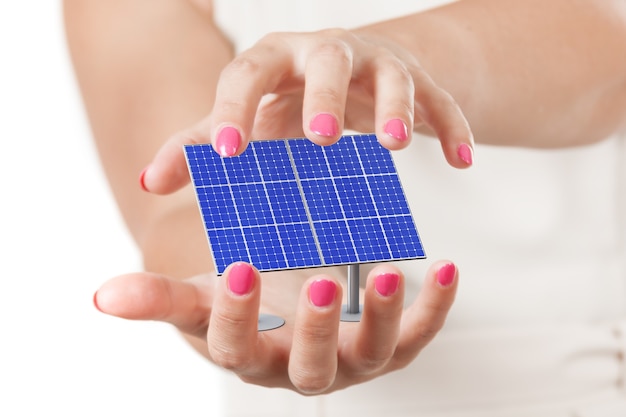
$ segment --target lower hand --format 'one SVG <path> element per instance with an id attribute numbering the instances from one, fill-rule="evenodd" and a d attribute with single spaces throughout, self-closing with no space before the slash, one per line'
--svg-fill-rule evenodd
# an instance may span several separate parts
<path id="1" fill-rule="evenodd" d="M 377 265 L 369 274 L 363 296 L 364 302 L 361 323 L 340 323 L 343 290 L 337 279 L 325 273 L 309 278 L 302 286 L 296 309 L 289 309 L 290 286 L 299 281 L 287 276 L 264 276 L 263 280 L 271 281 L 271 285 L 264 285 L 265 294 L 261 297 L 261 275 L 247 263 L 237 263 L 230 266 L 220 279 L 214 274 L 200 275 L 181 281 L 150 273 L 135 273 L 114 278 L 103 285 L 94 296 L 94 302 L 99 310 L 105 313 L 129 319 L 161 321 L 171 323 L 184 333 L 206 341 L 205 355 L 217 365 L 234 372 L 244 381 L 263 386 L 288 388 L 306 395 L 327 393 L 360 383 L 408 365 L 441 329 L 455 296 L 459 272 L 452 263 L 440 261 L 431 266 L 415 301 L 404 311 L 404 275 L 390 263 Z M 267 332 L 257 332 L 259 309 L 262 303 L 263 312 L 283 315 L 286 319 L 286 326 Z"/>

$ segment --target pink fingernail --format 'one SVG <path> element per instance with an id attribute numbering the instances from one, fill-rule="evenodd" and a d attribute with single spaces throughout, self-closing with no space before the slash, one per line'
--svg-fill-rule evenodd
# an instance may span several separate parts
<path id="1" fill-rule="evenodd" d="M 232 266 L 228 273 L 228 286 L 231 292 L 237 295 L 244 295 L 249 293 L 252 289 L 254 282 L 255 275 L 251 266 L 245 263 L 239 263 L 233 266 Z"/>
<path id="2" fill-rule="evenodd" d="M 402 120 L 398 119 L 393 119 L 388 121 L 384 127 L 384 131 L 390 136 L 400 141 L 405 141 L 408 137 L 408 129 L 406 125 Z"/>
<path id="3" fill-rule="evenodd" d="M 309 294 L 310 300 L 315 306 L 320 307 L 324 307 L 330 305 L 334 301 L 337 289 L 336 285 L 333 281 L 325 280 L 317 280 L 312 283 L 309 288 Z"/>
<path id="4" fill-rule="evenodd" d="M 456 272 L 456 268 L 454 264 L 448 263 L 440 268 L 436 276 L 437 281 L 442 287 L 446 287 L 452 284 L 455 278 Z"/>
<path id="5" fill-rule="evenodd" d="M 241 136 L 238 130 L 230 126 L 226 126 L 221 129 L 217 135 L 216 140 L 216 147 L 219 154 L 223 157 L 230 157 L 235 155 L 241 143 Z"/>
<path id="6" fill-rule="evenodd" d="M 457 152 L 460 159 L 464 162 L 469 165 L 473 165 L 473 152 L 472 148 L 468 145 L 464 143 L 458 146 Z"/>
<path id="7" fill-rule="evenodd" d="M 333 115 L 326 113 L 320 113 L 313 118 L 310 123 L 310 130 L 314 133 L 321 136 L 328 137 L 332 137 L 337 135 L 338 131 L 338 123 L 336 119 Z"/>
<path id="8" fill-rule="evenodd" d="M 383 296 L 390 296 L 394 294 L 397 290 L 399 285 L 399 275 L 392 273 L 387 273 L 379 275 L 375 278 L 375 288 L 378 293 Z"/>
<path id="9" fill-rule="evenodd" d="M 144 191 L 149 192 L 149 191 L 145 184 L 145 176 L 149 166 L 146 166 L 142 171 L 140 174 L 139 178 L 139 182 L 141 187 Z"/>

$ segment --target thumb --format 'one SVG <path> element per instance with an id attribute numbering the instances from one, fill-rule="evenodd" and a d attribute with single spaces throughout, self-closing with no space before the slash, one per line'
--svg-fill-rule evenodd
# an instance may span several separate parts
<path id="1" fill-rule="evenodd" d="M 117 317 L 134 320 L 153 320 L 166 322 L 172 324 L 183 332 L 205 338 L 211 312 L 212 298 L 212 288 L 208 276 L 198 276 L 182 281 L 173 279 L 157 274 L 141 272 L 122 275 L 107 281 L 94 295 L 94 304 L 99 311 Z"/>

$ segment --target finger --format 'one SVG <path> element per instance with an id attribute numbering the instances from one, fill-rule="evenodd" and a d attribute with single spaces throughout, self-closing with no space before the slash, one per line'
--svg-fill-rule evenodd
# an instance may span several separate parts
<path id="1" fill-rule="evenodd" d="M 266 353 L 266 347 L 258 334 L 258 322 L 261 288 L 258 271 L 247 263 L 239 262 L 228 267 L 217 287 L 213 305 L 213 309 L 208 331 L 207 339 L 209 356 L 218 365 L 242 375 L 262 374 L 261 370 L 270 358 Z"/>
<path id="2" fill-rule="evenodd" d="M 340 39 L 343 31 L 328 31 L 319 33 L 325 37 L 317 42 L 309 49 L 305 69 L 305 86 L 303 104 L 303 130 L 308 138 L 319 145 L 330 145 L 338 140 L 343 130 L 345 108 L 352 72 L 353 58 L 352 51 L 348 44 Z"/>
<path id="3" fill-rule="evenodd" d="M 228 157 L 237 155 L 244 151 L 249 140 L 257 108 L 264 94 L 273 92 L 285 73 L 290 71 L 292 66 L 292 56 L 285 42 L 273 41 L 273 35 L 268 35 L 252 48 L 237 57 L 223 69 L 217 84 L 214 105 L 211 115 L 191 128 L 176 134 L 166 142 L 149 165 L 141 175 L 141 184 L 147 191 L 157 194 L 170 194 L 190 182 L 183 151 L 184 144 L 212 143 L 215 149 L 221 156 Z"/>
<path id="4" fill-rule="evenodd" d="M 140 181 L 142 188 L 146 191 L 156 194 L 169 194 L 185 186 L 190 180 L 189 174 L 183 150 L 183 146 L 203 143 L 208 143 L 209 139 L 206 133 L 208 124 L 207 120 L 203 120 L 195 126 L 177 133 L 167 140 L 159 150 L 151 162 L 141 174 Z"/>
<path id="5" fill-rule="evenodd" d="M 440 261 L 430 267 L 424 280 L 423 286 L 416 300 L 404 313 L 400 330 L 400 337 L 394 357 L 395 365 L 399 367 L 403 367 L 416 357 L 421 349 L 429 343 L 443 326 L 454 300 L 458 283 L 458 270 L 452 262 Z"/>
<path id="6" fill-rule="evenodd" d="M 415 111 L 417 116 L 432 130 L 439 139 L 446 159 L 451 166 L 458 168 L 468 168 L 474 163 L 474 140 L 469 124 L 457 103 L 446 91 L 435 85 L 427 74 L 422 69 L 412 70 L 415 83 Z"/>
<path id="7" fill-rule="evenodd" d="M 293 64 L 293 54 L 288 42 L 284 41 L 281 34 L 271 34 L 266 36 L 252 48 L 244 52 L 234 59 L 222 72 L 217 85 L 216 96 L 211 118 L 211 137 L 214 148 L 221 156 L 228 157 L 240 154 L 246 147 L 249 140 L 254 123 L 256 113 L 262 98 L 266 94 L 273 93 L 287 74 L 292 72 Z"/>
<path id="8" fill-rule="evenodd" d="M 375 107 L 376 129 L 377 136 L 381 144 L 388 149 L 395 150 L 405 148 L 410 142 L 411 134 L 413 130 L 414 104 L 414 84 L 410 73 L 401 61 L 394 56 L 381 54 L 381 57 L 377 58 L 373 64 L 375 68 Z"/>
<path id="9" fill-rule="evenodd" d="M 349 352 L 342 353 L 342 360 L 350 367 L 352 372 L 362 374 L 375 372 L 385 366 L 393 355 L 397 345 L 403 308 L 404 292 L 404 278 L 400 270 L 388 264 L 378 266 L 369 273 L 365 291 L 362 318 L 354 341 Z"/>
<path id="10" fill-rule="evenodd" d="M 101 312 L 123 318 L 135 320 L 155 320 L 167 322 L 172 324 L 184 332 L 198 336 L 205 337 L 211 310 L 211 301 L 212 295 L 209 284 L 206 279 L 201 281 L 199 277 L 188 281 L 177 281 L 160 275 L 148 273 L 137 273 L 119 276 L 108 281 L 94 294 L 94 304 Z"/>
<path id="11" fill-rule="evenodd" d="M 308 394 L 315 394 L 323 392 L 333 384 L 337 370 L 337 347 L 339 320 L 342 294 L 341 288 L 330 276 L 318 276 L 308 281 L 301 292 L 299 307 L 296 317 L 294 329 L 293 343 L 289 363 L 289 375 L 293 384 L 300 392 Z"/>

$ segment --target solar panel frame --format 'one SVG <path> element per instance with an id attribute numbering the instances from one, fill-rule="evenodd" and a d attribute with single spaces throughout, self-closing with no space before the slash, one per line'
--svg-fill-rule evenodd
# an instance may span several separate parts
<path id="1" fill-rule="evenodd" d="M 209 144 L 184 145 L 184 151 L 216 271 L 220 276 L 228 265 L 236 261 L 250 262 L 261 271 L 280 270 L 426 258 L 425 252 L 390 152 L 381 146 L 374 135 L 345 135 L 334 145 L 321 147 L 304 138 L 253 141 L 239 157 L 221 158 Z"/>

